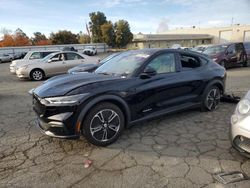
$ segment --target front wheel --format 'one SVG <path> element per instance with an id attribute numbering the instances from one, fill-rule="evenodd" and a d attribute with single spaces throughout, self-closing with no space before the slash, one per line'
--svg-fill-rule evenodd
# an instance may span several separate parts
<path id="1" fill-rule="evenodd" d="M 213 87 L 210 87 L 206 90 L 204 95 L 203 98 L 201 110 L 204 111 L 212 111 L 217 109 L 220 102 L 221 94 L 221 93 L 220 89 L 216 86 L 211 86 Z"/>
<path id="2" fill-rule="evenodd" d="M 123 113 L 119 107 L 111 103 L 105 102 L 103 102 L 93 107 L 87 115 L 84 121 L 82 129 L 83 129 L 84 135 L 89 142 L 95 145 L 100 146 L 106 146 L 111 144 L 115 142 L 119 137 L 124 129 L 125 125 L 125 121 Z"/>
<path id="3" fill-rule="evenodd" d="M 44 79 L 44 74 L 42 70 L 36 69 L 32 71 L 31 72 L 30 76 L 32 80 L 36 81 L 40 81 Z"/>

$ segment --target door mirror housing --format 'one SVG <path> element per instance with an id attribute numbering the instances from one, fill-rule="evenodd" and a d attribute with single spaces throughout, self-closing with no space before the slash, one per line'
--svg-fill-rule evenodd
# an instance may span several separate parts
<path id="1" fill-rule="evenodd" d="M 145 68 L 143 72 L 143 73 L 140 74 L 140 78 L 144 79 L 148 78 L 152 78 L 151 77 L 156 75 L 157 73 L 157 71 L 153 68 L 148 66 L 148 67 Z"/>

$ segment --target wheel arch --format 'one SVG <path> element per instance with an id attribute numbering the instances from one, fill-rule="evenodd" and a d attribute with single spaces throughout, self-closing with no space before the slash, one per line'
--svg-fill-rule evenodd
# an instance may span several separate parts
<path id="1" fill-rule="evenodd" d="M 223 81 L 218 78 L 217 78 L 213 80 L 208 83 L 203 92 L 204 94 L 208 88 L 212 86 L 216 86 L 221 90 L 222 94 L 224 94 L 225 88 L 224 83 L 223 85 Z"/>
<path id="2" fill-rule="evenodd" d="M 109 102 L 114 104 L 118 106 L 122 111 L 124 115 L 125 121 L 125 126 L 126 128 L 129 123 L 131 118 L 130 111 L 130 110 L 127 104 L 121 97 L 114 95 L 102 95 L 104 96 L 100 96 L 93 99 L 86 104 L 84 106 L 77 119 L 76 129 L 76 133 L 79 134 L 79 131 L 82 129 L 83 123 L 85 119 L 87 113 L 96 105 L 103 102 Z"/>

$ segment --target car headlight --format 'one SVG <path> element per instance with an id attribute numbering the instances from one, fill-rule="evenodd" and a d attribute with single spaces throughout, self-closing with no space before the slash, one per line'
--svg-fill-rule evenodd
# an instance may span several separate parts
<path id="1" fill-rule="evenodd" d="M 218 58 L 213 58 L 213 62 L 214 60 L 216 63 L 217 59 Z"/>
<path id="2" fill-rule="evenodd" d="M 52 97 L 41 99 L 41 103 L 49 105 L 56 105 L 69 104 L 73 105 L 71 104 L 76 104 L 82 100 L 80 99 L 84 99 L 82 98 L 86 96 L 90 93 L 85 93 L 83 94 L 67 96 L 57 97 Z"/>
<path id="3" fill-rule="evenodd" d="M 250 110 L 250 101 L 248 99 L 244 99 L 240 101 L 238 105 L 238 112 L 243 115 L 248 113 Z"/>

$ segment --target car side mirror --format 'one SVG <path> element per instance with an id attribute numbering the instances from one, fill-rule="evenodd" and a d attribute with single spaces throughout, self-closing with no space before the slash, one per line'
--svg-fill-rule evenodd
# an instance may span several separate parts
<path id="1" fill-rule="evenodd" d="M 143 79 L 151 78 L 151 77 L 156 75 L 157 73 L 157 72 L 154 68 L 147 66 L 149 67 L 146 67 L 143 72 L 143 73 L 140 74 L 140 78 Z"/>

